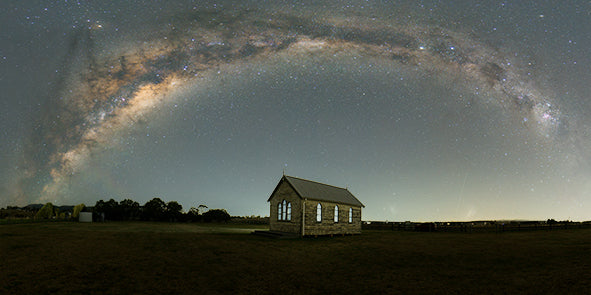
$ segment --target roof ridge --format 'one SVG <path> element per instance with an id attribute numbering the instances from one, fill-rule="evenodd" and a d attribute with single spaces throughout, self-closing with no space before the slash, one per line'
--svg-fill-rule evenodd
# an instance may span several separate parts
<path id="1" fill-rule="evenodd" d="M 286 175 L 283 176 L 288 177 L 300 180 L 314 183 L 323 185 L 340 189 L 347 190 L 348 192 L 348 189 L 346 188 L 336 186 L 319 182 L 317 181 L 310 180 L 297 177 Z"/>
<path id="2" fill-rule="evenodd" d="M 299 197 L 303 199 L 309 199 L 339 203 L 352 205 L 355 206 L 366 207 L 346 188 L 339 187 L 332 185 L 287 175 L 283 175 L 280 182 L 276 188 L 283 182 L 285 182 L 290 185 Z M 273 196 L 275 194 L 275 190 L 272 195 Z"/>

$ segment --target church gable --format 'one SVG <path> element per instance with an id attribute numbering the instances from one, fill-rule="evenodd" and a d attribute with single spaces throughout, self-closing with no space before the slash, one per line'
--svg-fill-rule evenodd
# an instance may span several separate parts
<path id="1" fill-rule="evenodd" d="M 286 180 L 285 176 L 284 176 L 277 185 L 272 193 L 269 198 L 268 201 L 269 202 L 276 198 L 282 198 L 280 197 L 290 196 L 296 198 L 301 198 L 301 197 L 292 185 Z"/>
<path id="2" fill-rule="evenodd" d="M 301 233 L 302 209 L 302 200 L 297 194 L 297 193 L 289 183 L 281 180 L 269 198 L 270 205 L 271 209 L 270 214 L 270 230 L 275 231 L 293 233 Z"/>

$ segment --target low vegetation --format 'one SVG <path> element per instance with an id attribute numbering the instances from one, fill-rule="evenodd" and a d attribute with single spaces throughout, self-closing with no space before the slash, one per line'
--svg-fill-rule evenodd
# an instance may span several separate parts
<path id="1" fill-rule="evenodd" d="M 148 201 L 142 206 L 137 202 L 130 199 L 125 199 L 118 202 L 113 199 L 107 201 L 99 200 L 93 207 L 88 207 L 83 204 L 72 206 L 55 206 L 51 203 L 41 204 L 31 204 L 21 208 L 14 206 L 10 206 L 0 209 L 0 223 L 13 223 L 44 220 L 76 220 L 81 212 L 93 212 L 93 221 L 132 221 L 136 220 L 149 221 L 182 222 L 229 222 L 232 218 L 229 213 L 224 209 L 210 209 L 204 205 L 200 205 L 197 207 L 191 207 L 187 212 L 183 212 L 183 207 L 178 202 L 174 201 L 165 202 L 161 199 L 156 197 Z"/>
<path id="2" fill-rule="evenodd" d="M 264 229 L 265 225 L 231 224 L 129 222 L 86 223 L 61 222 L 55 223 L 14 224 L 0 226 L 0 294 L 98 293 L 137 294 L 295 294 L 358 293 L 363 294 L 406 293 L 513 293 L 588 294 L 591 289 L 591 229 L 492 233 L 471 233 L 383 231 L 365 231 L 362 235 L 330 238 L 326 237 L 289 240 L 275 240 L 248 234 L 253 229 Z"/>

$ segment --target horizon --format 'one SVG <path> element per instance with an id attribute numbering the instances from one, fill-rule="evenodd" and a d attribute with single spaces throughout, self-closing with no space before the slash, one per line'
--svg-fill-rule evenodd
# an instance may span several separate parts
<path id="1" fill-rule="evenodd" d="M 372 222 L 395 223 L 413 222 L 416 223 L 458 223 L 481 222 L 531 222 L 545 222 L 549 220 L 552 220 L 559 223 L 562 222 L 571 222 L 580 223 L 591 222 L 591 220 L 573 220 L 569 219 L 561 220 L 556 220 L 555 218 L 537 219 L 521 219 L 517 218 L 499 219 L 485 219 L 463 220 L 412 220 L 414 219 L 406 220 L 374 220 L 364 219 L 362 213 L 362 222 Z M 228 212 L 231 217 L 247 218 L 251 217 L 262 218 L 270 218 L 270 215 L 234 215 Z M 14 207 L 21 209 L 31 206 L 41 206 L 46 205 L 41 203 L 34 203 L 23 206 L 13 206 L 9 205 L 1 209 L 8 209 L 8 207 Z M 74 207 L 79 204 L 73 205 L 65 205 L 51 204 L 55 207 Z M 224 208 L 210 208 L 206 206 L 206 211 L 213 210 L 227 210 Z M 187 213 L 191 208 L 182 207 L 181 213 Z M 92 205 L 88 205 L 84 204 L 86 208 L 94 208 L 96 202 Z M 145 204 L 139 203 L 140 208 L 143 208 Z M 123 200 L 114 200 L 119 203 Z M 165 200 L 162 200 L 166 203 L 169 203 Z M 173 199 L 168 202 L 174 201 Z M 106 201 L 110 200 L 101 200 Z"/>

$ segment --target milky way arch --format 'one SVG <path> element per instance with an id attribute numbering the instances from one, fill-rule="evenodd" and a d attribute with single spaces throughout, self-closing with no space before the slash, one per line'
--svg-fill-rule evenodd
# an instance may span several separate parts
<path id="1" fill-rule="evenodd" d="M 543 137 L 552 138 L 561 123 L 560 109 L 553 102 L 520 76 L 519 71 L 500 52 L 472 39 L 467 35 L 436 27 L 381 25 L 333 19 L 327 21 L 284 14 L 262 14 L 254 11 L 228 12 L 207 11 L 186 14 L 179 18 L 179 24 L 169 24 L 163 32 L 155 33 L 153 39 L 118 53 L 98 51 L 92 32 L 102 29 L 100 24 L 91 24 L 74 35 L 66 58 L 71 58 L 76 51 L 83 52 L 76 61 L 66 60 L 65 64 L 76 64 L 64 72 L 57 94 L 51 101 L 36 127 L 33 143 L 25 158 L 26 171 L 21 182 L 21 187 L 30 187 L 31 182 L 40 182 L 45 186 L 37 192 L 27 192 L 40 195 L 39 201 L 55 200 L 66 191 L 69 178 L 78 172 L 98 146 L 109 146 L 109 139 L 119 130 L 129 127 L 143 115 L 153 111 L 177 86 L 189 83 L 197 77 L 226 64 L 246 62 L 263 58 L 279 53 L 321 52 L 325 54 L 347 52 L 389 61 L 398 64 L 451 74 L 492 92 L 501 106 L 524 117 L 522 122 Z"/>

